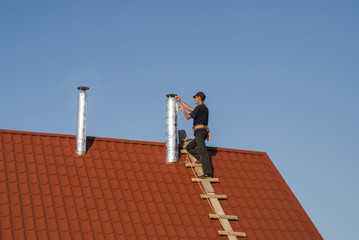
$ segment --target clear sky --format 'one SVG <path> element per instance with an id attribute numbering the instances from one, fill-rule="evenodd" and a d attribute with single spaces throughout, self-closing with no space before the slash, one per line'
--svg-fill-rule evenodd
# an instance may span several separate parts
<path id="1" fill-rule="evenodd" d="M 210 110 L 211 146 L 267 152 L 270 157 L 322 235 L 326 240 L 343 239 L 359 239 L 359 186 L 359 161 L 357 152 L 359 147 L 359 1 L 336 0 L 298 1 L 201 0 L 85 1 L 18 1 L 2 0 L 0 6 L 0 129 L 69 134 L 76 133 L 77 86 L 84 85 L 89 87 L 87 129 L 89 136 L 165 142 L 165 110 L 167 93 L 177 93 L 190 105 L 195 106 L 192 96 L 200 90 L 207 94 L 206 103 Z M 178 126 L 190 133 L 191 123 L 181 116 Z"/>

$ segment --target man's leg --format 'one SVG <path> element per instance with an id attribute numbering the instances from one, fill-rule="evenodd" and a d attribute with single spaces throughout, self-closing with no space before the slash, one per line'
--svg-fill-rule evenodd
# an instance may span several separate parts
<path id="1" fill-rule="evenodd" d="M 200 155 L 199 155 L 198 151 L 195 147 L 197 146 L 196 138 L 193 139 L 187 144 L 186 149 L 190 154 L 198 160 L 199 160 Z"/>
<path id="2" fill-rule="evenodd" d="M 207 137 L 208 134 L 207 131 L 201 131 L 196 134 L 196 141 L 198 149 L 198 152 L 201 157 L 201 161 L 202 165 L 203 173 L 212 177 L 213 177 L 213 170 L 209 154 L 208 153 L 205 143 L 205 141 Z"/>

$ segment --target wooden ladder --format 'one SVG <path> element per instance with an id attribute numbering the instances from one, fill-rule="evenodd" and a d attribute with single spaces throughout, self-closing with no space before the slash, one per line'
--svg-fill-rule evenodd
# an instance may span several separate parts
<path id="1" fill-rule="evenodd" d="M 219 199 L 227 199 L 227 196 L 224 194 L 216 194 L 211 184 L 212 183 L 220 182 L 218 178 L 201 179 L 199 178 L 192 178 L 192 182 L 197 182 L 201 184 L 206 194 L 201 194 L 201 198 L 209 200 L 215 212 L 214 214 L 209 214 L 209 218 L 219 220 L 224 230 L 218 230 L 218 234 L 222 236 L 224 235 L 228 236 L 228 239 L 232 240 L 237 239 L 237 237 L 243 238 L 247 237 L 245 232 L 234 232 L 234 231 L 229 221 L 230 220 L 238 221 L 238 217 L 231 215 L 226 215 L 220 203 Z M 187 154 L 188 158 L 187 157 L 186 167 L 194 168 L 198 176 L 203 175 L 202 164 L 197 164 L 194 162 L 198 161 L 189 153 L 185 150 L 181 150 L 181 154 Z"/>

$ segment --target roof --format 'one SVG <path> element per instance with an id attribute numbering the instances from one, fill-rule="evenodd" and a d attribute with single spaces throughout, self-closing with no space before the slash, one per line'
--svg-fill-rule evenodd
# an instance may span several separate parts
<path id="1" fill-rule="evenodd" d="M 49 134 L 4 130 L 0 130 L 0 239 L 124 239 L 146 238 L 173 239 L 227 239 L 219 236 L 217 230 L 223 229 L 218 220 L 211 220 L 207 215 L 213 212 L 207 201 L 200 198 L 202 192 L 197 183 L 192 183 L 193 172 L 182 163 L 187 159 L 183 154 L 178 164 L 169 165 L 165 163 L 166 145 L 162 143 L 90 137 L 88 139 L 88 153 L 83 157 L 75 156 L 76 138 L 72 135 Z M 209 148 L 215 171 L 215 176 L 220 179 L 220 183 L 212 184 L 216 192 L 226 194 L 229 199 L 220 201 L 226 213 L 238 216 L 239 221 L 230 221 L 234 231 L 246 232 L 248 239 L 286 240 L 297 239 L 323 239 L 298 201 L 269 158 L 266 153 L 220 148 Z"/>

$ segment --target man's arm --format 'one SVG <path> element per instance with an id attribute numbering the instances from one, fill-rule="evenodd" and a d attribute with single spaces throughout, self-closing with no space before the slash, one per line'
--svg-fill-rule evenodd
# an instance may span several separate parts
<path id="1" fill-rule="evenodd" d="M 186 119 L 190 119 L 191 117 L 185 110 L 183 106 L 180 106 L 179 110 L 182 111 Z"/>
<path id="2" fill-rule="evenodd" d="M 189 106 L 189 105 L 182 101 L 180 97 L 178 96 L 175 97 L 176 99 L 177 100 L 189 111 L 191 112 L 195 109 Z M 190 118 L 185 117 L 188 119 Z"/>

